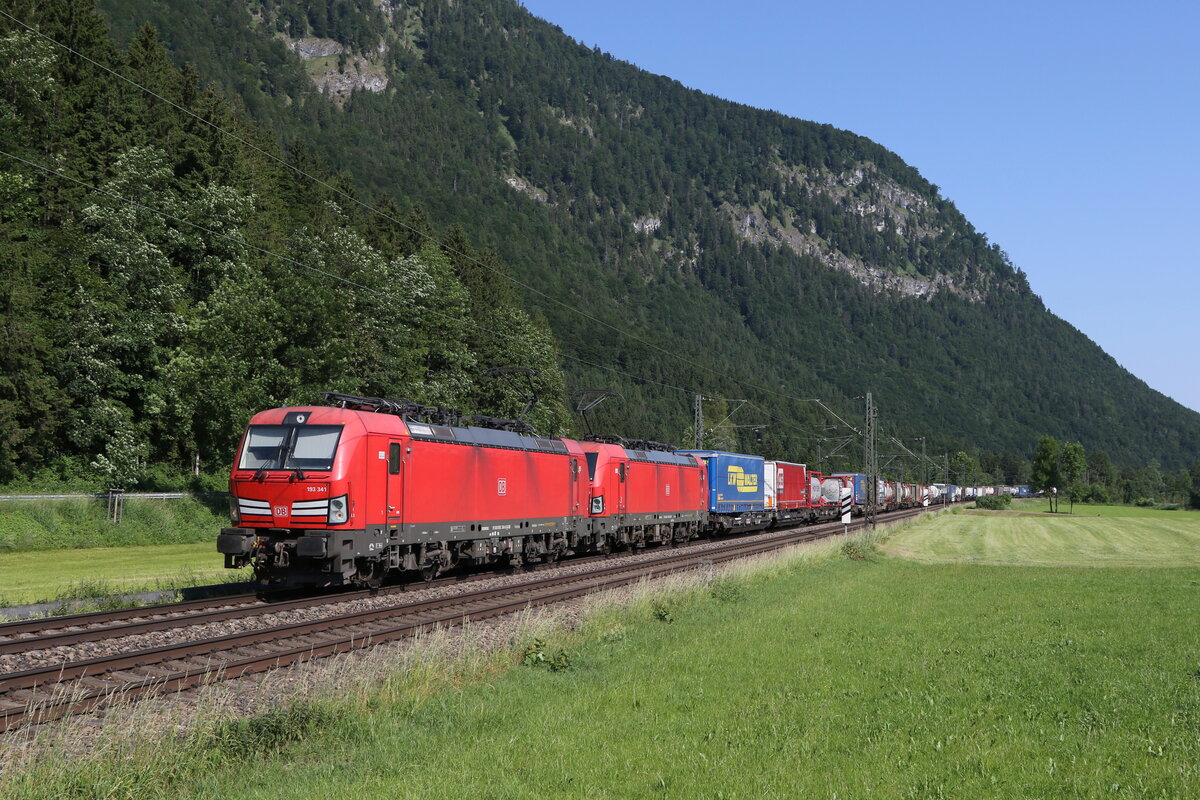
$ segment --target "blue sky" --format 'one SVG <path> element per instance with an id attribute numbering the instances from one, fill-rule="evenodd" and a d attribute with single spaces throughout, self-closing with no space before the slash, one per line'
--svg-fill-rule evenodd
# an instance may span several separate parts
<path id="1" fill-rule="evenodd" d="M 1078 328 L 1149 385 L 1195 410 L 1200 410 L 1200 77 L 1200 4 L 1192 2 L 1009 2 L 1005 3 L 847 0 L 818 3 L 753 0 L 732 3 L 709 0 L 522 0 L 527 10 L 563 28 L 572 37 L 646 69 L 720 97 L 855 131 L 893 150 L 943 191 L 979 230 L 1005 249 L 1052 311 Z"/>

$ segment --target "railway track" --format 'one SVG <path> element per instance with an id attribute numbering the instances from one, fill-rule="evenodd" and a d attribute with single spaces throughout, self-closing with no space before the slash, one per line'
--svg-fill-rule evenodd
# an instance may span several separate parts
<path id="1" fill-rule="evenodd" d="M 145 633 L 256 616 L 268 613 L 303 609 L 324 605 L 353 602 L 362 598 L 400 594 L 415 588 L 410 584 L 371 590 L 357 590 L 312 594 L 297 598 L 265 600 L 252 593 L 108 611 L 93 612 L 5 623 L 0 623 L 0 655 L 46 649 Z M 489 577 L 485 572 L 450 577 L 421 583 L 417 588 L 454 584 Z"/>
<path id="2" fill-rule="evenodd" d="M 839 534 L 846 528 L 839 522 L 790 529 L 752 541 L 732 540 L 718 547 L 671 549 L 658 558 L 604 567 L 580 573 L 534 578 L 515 584 L 461 593 L 453 596 L 331 615 L 317 619 L 40 667 L 0 675 L 0 732 L 98 708 L 116 697 L 129 698 L 188 689 L 217 680 L 230 679 L 404 638 L 426 629 L 486 619 L 708 565 L 717 564 Z M 61 627 L 66 617 L 48 621 L 61 626 L 37 636 L 34 629 L 24 629 L 28 638 L 6 641 L 3 646 L 46 647 L 48 642 L 90 641 L 206 621 L 269 614 L 286 608 L 345 602 L 352 593 L 271 603 L 245 601 L 227 608 L 204 610 L 199 601 L 139 610 L 139 619 L 122 618 L 109 611 L 94 615 L 76 615 L 75 623 L 89 618 L 91 627 L 73 631 Z M 923 514 L 924 508 L 888 514 L 888 523 Z M 0 627 L 0 634 L 16 630 L 33 622 Z M 862 530 L 862 521 L 855 521 L 849 530 Z"/>

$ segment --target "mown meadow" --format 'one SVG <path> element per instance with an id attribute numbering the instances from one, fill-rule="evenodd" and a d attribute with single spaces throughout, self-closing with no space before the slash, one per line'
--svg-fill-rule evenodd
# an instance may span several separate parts
<path id="1" fill-rule="evenodd" d="M 1045 501 L 1023 503 L 1013 511 L 988 511 L 963 508 L 893 539 L 886 546 L 887 553 L 930 563 L 968 563 L 1008 565 L 1081 566 L 1200 567 L 1200 514 L 1186 511 L 1166 511 L 1128 506 L 1076 505 L 1076 513 L 1047 513 Z"/>

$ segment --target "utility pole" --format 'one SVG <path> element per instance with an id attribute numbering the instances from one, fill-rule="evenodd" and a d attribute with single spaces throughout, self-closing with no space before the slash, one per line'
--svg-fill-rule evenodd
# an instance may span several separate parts
<path id="1" fill-rule="evenodd" d="M 949 487 L 952 483 L 950 469 L 950 465 L 948 453 L 944 453 L 945 468 L 946 472 L 945 473 L 946 477 L 945 479 L 947 487 L 945 505 L 948 506 L 950 502 L 949 491 Z"/>
<path id="2" fill-rule="evenodd" d="M 694 442 L 696 450 L 703 450 L 703 396 L 698 393 L 695 395 L 694 418 Z"/>
<path id="3" fill-rule="evenodd" d="M 878 462 L 876 442 L 876 411 L 872 393 L 868 392 L 866 396 L 866 423 L 864 433 L 864 469 L 867 479 L 866 502 L 864 512 L 865 522 L 875 528 L 879 487 Z"/>

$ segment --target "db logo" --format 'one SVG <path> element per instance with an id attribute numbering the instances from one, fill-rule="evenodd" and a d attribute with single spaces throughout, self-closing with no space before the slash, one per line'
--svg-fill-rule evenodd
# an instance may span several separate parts
<path id="1" fill-rule="evenodd" d="M 666 493 L 665 491 L 666 496 L 670 496 L 671 492 L 671 488 L 670 484 L 666 484 Z"/>
<path id="2" fill-rule="evenodd" d="M 274 506 L 274 517 L 288 517 L 288 506 Z"/>
<path id="3" fill-rule="evenodd" d="M 502 496 L 506 495 L 507 489 L 507 480 L 502 478 L 498 479 L 497 486 L 497 491 L 498 495 Z"/>

